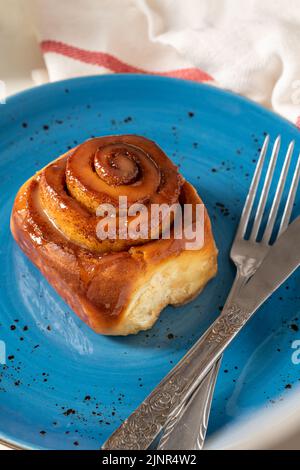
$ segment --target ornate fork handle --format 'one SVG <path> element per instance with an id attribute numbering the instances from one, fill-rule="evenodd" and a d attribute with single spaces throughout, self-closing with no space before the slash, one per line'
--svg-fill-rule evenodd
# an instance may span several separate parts
<path id="1" fill-rule="evenodd" d="M 164 427 L 163 433 L 159 441 L 158 448 L 160 450 L 178 449 L 201 450 L 203 447 L 206 435 L 210 410 L 214 389 L 222 359 L 221 355 L 211 369 L 190 397 L 172 418 L 168 420 Z M 252 265 L 251 269 L 241 271 L 239 266 L 234 282 L 224 305 L 225 311 L 227 306 L 234 304 L 237 294 L 261 264 L 259 260 L 256 265 Z M 245 268 L 246 261 L 243 261 L 243 267 Z"/>
<path id="2" fill-rule="evenodd" d="M 111 436 L 104 445 L 102 449 L 113 450 L 122 450 L 131 449 L 140 450 L 147 449 L 159 434 L 167 422 L 179 413 L 184 403 L 191 395 L 215 362 L 238 332 L 252 315 L 253 311 L 249 310 L 243 310 L 239 305 L 232 303 L 227 307 L 206 332 L 183 358 L 159 384 L 154 390 L 144 401 L 124 422 Z"/>
<path id="3" fill-rule="evenodd" d="M 253 314 L 265 301 L 300 265 L 300 217 L 298 217 L 275 243 L 254 276 L 248 282 L 236 298 L 225 306 L 222 313 L 178 364 L 161 382 L 144 401 L 104 444 L 103 449 L 138 449 L 147 449 L 153 442 L 170 418 L 182 409 L 183 403 L 187 401 L 215 362 Z"/>

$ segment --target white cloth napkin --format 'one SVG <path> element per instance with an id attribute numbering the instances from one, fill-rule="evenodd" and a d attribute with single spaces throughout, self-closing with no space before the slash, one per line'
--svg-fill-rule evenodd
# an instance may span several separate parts
<path id="1" fill-rule="evenodd" d="M 82 75 L 110 73 L 128 73 L 133 72 L 162 74 L 199 81 L 206 81 L 247 96 L 263 105 L 273 109 L 300 126 L 300 0 L 87 0 L 34 0 L 34 19 L 51 81 Z"/>

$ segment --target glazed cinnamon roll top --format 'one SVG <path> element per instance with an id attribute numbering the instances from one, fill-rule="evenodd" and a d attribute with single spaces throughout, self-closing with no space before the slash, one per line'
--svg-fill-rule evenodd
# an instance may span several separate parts
<path id="1" fill-rule="evenodd" d="M 55 161 L 42 170 L 38 176 L 32 180 L 29 190 L 29 202 L 32 206 L 31 212 L 33 224 L 36 229 L 42 224 L 43 228 L 40 233 L 45 234 L 45 225 L 49 224 L 48 231 L 58 231 L 57 237 L 64 237 L 69 241 L 84 248 L 100 253 L 127 250 L 130 246 L 144 243 L 149 240 L 150 232 L 139 239 L 123 239 L 118 232 L 115 239 L 100 240 L 97 236 L 97 225 L 99 218 L 96 214 L 100 205 L 111 204 L 116 210 L 116 218 L 119 219 L 119 196 L 126 196 L 128 207 L 138 203 L 144 205 L 150 209 L 152 204 L 165 204 L 170 205 L 179 202 L 182 186 L 184 182 L 176 167 L 155 143 L 143 137 L 132 135 L 110 136 L 91 139 L 80 145 L 68 154 Z M 157 229 L 161 234 L 161 220 Z"/>

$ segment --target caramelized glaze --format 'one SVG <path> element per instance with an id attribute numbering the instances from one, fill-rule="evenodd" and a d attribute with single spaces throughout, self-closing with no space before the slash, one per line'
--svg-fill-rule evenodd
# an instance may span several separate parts
<path id="1" fill-rule="evenodd" d="M 131 202 L 163 203 L 200 204 L 201 200 L 192 186 L 184 181 L 173 164 L 158 146 L 144 137 L 131 136 L 111 136 L 89 140 L 56 160 L 35 175 L 20 189 L 14 204 L 11 221 L 12 232 L 17 242 L 30 259 L 34 262 L 51 284 L 83 321 L 96 331 L 108 334 L 121 319 L 124 308 L 128 302 L 143 272 L 151 270 L 156 264 L 178 255 L 184 250 L 185 240 L 165 239 L 153 240 L 98 240 L 96 233 L 96 226 L 98 219 L 95 214 L 95 210 L 101 202 L 116 204 L 119 195 L 126 195 Z M 208 249 L 213 242 L 209 219 L 205 212 L 205 244 L 203 250 Z"/>

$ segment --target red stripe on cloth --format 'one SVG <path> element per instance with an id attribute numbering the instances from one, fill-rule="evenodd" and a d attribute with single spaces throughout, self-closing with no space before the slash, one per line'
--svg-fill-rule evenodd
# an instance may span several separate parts
<path id="1" fill-rule="evenodd" d="M 85 63 L 104 67 L 115 73 L 135 73 L 156 75 L 173 77 L 196 81 L 198 82 L 211 81 L 214 79 L 205 72 L 197 68 L 189 68 L 181 69 L 165 72 L 152 72 L 132 66 L 107 53 L 90 51 L 75 47 L 58 41 L 50 40 L 41 41 L 41 48 L 43 53 L 47 53 L 50 52 L 60 54 L 65 56 Z"/>
<path id="2" fill-rule="evenodd" d="M 299 115 L 296 122 L 296 126 L 300 129 L 300 117 Z"/>

